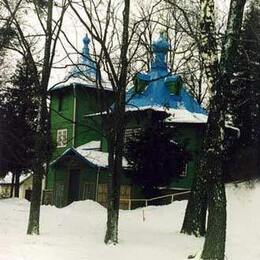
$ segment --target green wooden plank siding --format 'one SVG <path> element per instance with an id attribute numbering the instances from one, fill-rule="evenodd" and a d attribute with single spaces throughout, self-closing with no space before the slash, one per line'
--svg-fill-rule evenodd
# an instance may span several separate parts
<path id="1" fill-rule="evenodd" d="M 186 177 L 180 177 L 180 179 L 171 183 L 170 186 L 171 187 L 179 188 L 188 189 L 191 187 L 193 178 L 196 173 L 198 169 L 198 161 L 200 157 L 202 141 L 203 129 L 201 125 L 187 124 L 178 124 L 177 127 L 178 134 L 176 138 L 178 142 L 183 143 L 187 143 L 187 150 L 191 152 L 192 156 L 192 160 L 188 162 L 187 175 Z"/>
<path id="2" fill-rule="evenodd" d="M 51 103 L 50 105 L 51 109 L 50 113 L 51 121 L 51 136 L 53 148 L 52 158 L 54 159 L 55 158 L 64 152 L 67 148 L 72 146 L 73 126 L 72 122 L 73 118 L 73 96 L 72 89 L 69 89 L 65 91 L 54 91 L 51 96 Z M 58 148 L 57 147 L 57 130 L 59 130 L 60 129 L 67 129 L 67 137 L 68 143 L 66 147 Z M 59 106 L 61 98 L 62 98 L 62 104 L 63 102 L 62 110 L 59 110 Z"/>
<path id="3" fill-rule="evenodd" d="M 98 104 L 98 100 L 97 93 L 95 89 L 78 88 L 76 89 L 77 105 L 77 110 L 76 121 L 78 122 L 76 126 L 76 134 L 75 147 L 79 146 L 94 140 L 101 140 L 101 127 L 99 118 L 91 118 L 85 116 L 93 113 L 94 114 L 100 111 Z"/>
<path id="4" fill-rule="evenodd" d="M 101 111 L 98 100 L 97 90 L 80 86 L 76 86 L 74 91 L 72 86 L 56 90 L 51 92 L 51 134 L 53 145 L 53 150 L 52 159 L 56 158 L 60 155 L 67 149 L 73 146 L 73 125 L 74 109 L 76 106 L 76 118 L 74 146 L 77 147 L 94 140 L 101 140 L 102 146 L 102 151 L 107 152 L 107 141 L 102 133 L 101 116 L 85 116 L 97 113 Z M 47 189 L 54 191 L 54 204 L 59 207 L 66 206 L 69 202 L 68 197 L 70 178 L 70 170 L 79 169 L 79 199 L 92 198 L 96 199 L 97 186 L 97 177 L 99 184 L 107 184 L 109 173 L 108 169 L 101 169 L 99 172 L 98 168 L 84 163 L 75 157 L 73 157 L 55 165 L 51 165 L 48 170 L 47 183 Z M 188 172 L 186 177 L 181 177 L 181 179 L 170 183 L 169 188 L 189 189 L 197 169 L 203 136 L 204 126 L 199 124 L 175 124 L 176 137 L 176 141 L 182 143 L 187 143 L 187 148 L 192 154 L 192 159 L 188 164 Z M 142 128 L 151 123 L 158 117 L 158 113 L 151 111 L 141 111 L 133 113 L 128 113 L 126 117 L 128 129 L 137 128 Z M 131 198 L 145 198 L 141 188 L 132 184 L 131 179 L 128 175 L 123 174 L 121 181 L 122 185 L 131 185 Z M 66 147 L 58 148 L 56 143 L 57 133 L 58 129 L 67 129 L 68 137 L 68 143 Z M 108 103 L 113 104 L 112 92 L 106 92 Z"/>
<path id="5" fill-rule="evenodd" d="M 187 171 L 187 176 L 182 177 L 178 180 L 172 181 L 169 186 L 171 188 L 189 189 L 191 187 L 193 178 L 197 171 L 199 157 L 200 157 L 201 148 L 201 144 L 203 139 L 203 132 L 204 126 L 200 124 L 183 124 L 177 123 L 179 124 L 174 124 L 176 133 L 176 141 L 182 144 L 187 144 L 186 149 L 191 152 L 192 156 L 192 160 L 188 162 Z M 129 116 L 128 120 L 127 129 L 136 128 L 143 128 L 146 124 L 151 124 L 153 116 L 149 110 L 148 114 L 143 112 L 139 114 L 135 114 L 135 116 L 131 115 Z"/>

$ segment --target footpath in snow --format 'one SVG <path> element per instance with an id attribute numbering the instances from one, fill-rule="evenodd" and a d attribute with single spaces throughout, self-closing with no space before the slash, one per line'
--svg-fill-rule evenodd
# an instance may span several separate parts
<path id="1" fill-rule="evenodd" d="M 120 211 L 120 221 L 119 232 L 120 244 L 116 246 L 106 246 L 103 242 L 106 223 L 106 209 L 92 201 L 82 201 L 74 203 L 63 209 L 58 209 L 52 206 L 43 206 L 41 212 L 41 236 L 27 236 L 26 232 L 29 209 L 29 203 L 24 200 L 12 199 L 0 200 L 0 260 L 123 260 L 156 260 L 160 259 L 167 260 L 184 260 L 190 255 L 200 251 L 203 245 L 203 238 L 196 238 L 179 233 L 183 218 L 186 205 L 184 201 L 165 206 L 156 206 L 128 211 Z M 260 260 L 260 216 L 260 185 L 256 184 L 255 189 L 249 189 L 242 185 L 237 188 L 231 186 L 227 187 L 228 213 L 226 254 L 228 260 Z M 146 218 L 143 222 L 143 210 Z"/>

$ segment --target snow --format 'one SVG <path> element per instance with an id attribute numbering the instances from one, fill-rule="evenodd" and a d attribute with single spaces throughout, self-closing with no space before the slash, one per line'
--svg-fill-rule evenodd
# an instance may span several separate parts
<path id="1" fill-rule="evenodd" d="M 95 144 L 91 142 L 93 144 L 88 143 L 83 145 L 76 148 L 76 150 L 79 154 L 85 158 L 90 162 L 95 165 L 100 167 L 107 168 L 108 166 L 108 154 L 109 153 L 105 152 L 94 150 L 90 148 L 90 147 Z M 125 158 L 123 158 L 123 167 L 127 167 L 128 165 L 128 164 Z"/>
<path id="2" fill-rule="evenodd" d="M 96 84 L 94 84 L 94 82 L 89 80 L 85 77 L 86 78 L 74 77 L 70 77 L 69 79 L 57 82 L 56 84 L 52 86 L 49 90 L 53 90 L 62 89 L 60 88 L 68 87 L 72 85 L 79 85 L 88 88 L 97 88 Z M 113 90 L 110 84 L 106 82 L 103 82 L 102 85 L 102 90 L 113 91 Z"/>
<path id="3" fill-rule="evenodd" d="M 60 159 L 66 155 L 71 154 L 71 153 L 78 156 L 80 158 L 87 161 L 89 163 L 93 166 L 95 166 L 103 168 L 107 168 L 108 166 L 108 154 L 109 153 L 100 151 L 101 146 L 101 142 L 99 141 L 92 141 L 88 143 L 87 143 L 76 148 L 71 147 L 71 148 L 66 149 L 60 156 L 50 163 L 53 164 L 57 163 Z M 123 157 L 123 167 L 127 168 L 128 166 L 127 160 Z"/>
<path id="4" fill-rule="evenodd" d="M 106 224 L 106 209 L 97 203 L 89 200 L 76 202 L 64 208 L 60 209 L 50 206 L 41 206 L 41 236 L 26 236 L 26 230 L 30 204 L 26 200 L 12 199 L 0 200 L 1 217 L 0 222 L 0 260 L 69 260 L 73 259 L 84 260 L 98 260 L 102 259 L 113 260 L 128 260 L 132 259 L 141 260 L 147 259 L 152 260 L 162 259 L 167 260 L 184 260 L 190 255 L 197 255 L 197 260 L 203 245 L 203 238 L 197 238 L 179 233 L 181 226 L 186 205 L 186 201 L 176 202 L 166 206 L 152 206 L 129 211 L 120 211 L 119 235 L 120 243 L 116 246 L 106 246 L 103 242 Z M 226 253 L 227 259 L 236 260 L 260 260 L 260 250 L 259 246 L 260 236 L 260 218 L 256 217 L 260 209 L 260 183 L 254 189 L 250 189 L 241 183 L 239 186 L 229 185 L 227 189 L 227 209 L 228 213 Z M 144 211 L 145 221 L 142 220 Z"/>
<path id="5" fill-rule="evenodd" d="M 131 107 L 131 106 L 126 108 L 126 111 L 140 111 L 149 110 L 165 112 L 166 113 L 170 115 L 165 120 L 166 122 L 183 123 L 203 123 L 203 124 L 207 123 L 208 116 L 206 114 L 191 112 L 188 110 L 184 108 L 175 108 L 177 109 L 171 108 L 167 108 L 163 106 L 149 106 L 135 107 Z"/>
<path id="6" fill-rule="evenodd" d="M 92 150 L 90 149 L 96 150 L 94 149 L 99 150 L 101 147 L 101 141 L 93 141 L 89 142 L 81 146 L 80 145 L 81 149 L 85 149 L 88 150 L 86 149 Z"/>

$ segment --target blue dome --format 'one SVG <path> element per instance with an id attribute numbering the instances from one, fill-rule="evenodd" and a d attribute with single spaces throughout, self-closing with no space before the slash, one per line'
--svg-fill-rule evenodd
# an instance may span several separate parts
<path id="1" fill-rule="evenodd" d="M 166 53 L 168 52 L 169 48 L 169 44 L 166 37 L 161 34 L 160 33 L 160 37 L 157 40 L 153 42 L 152 47 L 152 51 L 155 53 L 159 52 Z"/>
<path id="2" fill-rule="evenodd" d="M 90 39 L 88 38 L 87 33 L 83 39 L 83 43 L 84 45 L 88 45 L 90 43 Z"/>
<path id="3" fill-rule="evenodd" d="M 172 74 L 167 68 L 166 57 L 169 48 L 169 44 L 166 38 L 161 34 L 158 40 L 153 43 L 152 47 L 154 54 L 151 66 L 151 70 L 146 73 L 139 73 L 136 75 L 135 86 L 126 92 L 126 110 L 162 108 L 173 109 L 177 114 L 178 110 L 182 116 L 185 113 L 191 116 L 195 113 L 193 122 L 198 122 L 196 115 L 207 116 L 207 113 L 187 90 L 186 90 L 181 78 L 179 75 Z"/>
<path id="4" fill-rule="evenodd" d="M 89 40 L 87 33 L 84 38 L 82 40 L 84 45 L 82 50 L 82 54 L 80 58 L 80 64 L 79 64 L 76 66 L 74 66 L 67 77 L 83 78 L 84 79 L 89 78 L 94 79 L 97 77 L 96 64 L 91 58 L 89 51 L 89 47 L 90 39 Z"/>

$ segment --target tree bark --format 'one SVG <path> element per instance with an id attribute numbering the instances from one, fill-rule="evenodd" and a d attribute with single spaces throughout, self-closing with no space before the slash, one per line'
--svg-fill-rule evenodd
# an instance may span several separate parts
<path id="1" fill-rule="evenodd" d="M 200 171 L 196 187 L 207 187 L 208 219 L 206 237 L 202 254 L 201 259 L 224 260 L 225 256 L 226 222 L 226 200 L 222 166 L 223 154 L 226 103 L 225 96 L 233 72 L 234 60 L 237 50 L 240 31 L 242 22 L 244 6 L 246 0 L 231 0 L 227 28 L 225 34 L 220 61 L 218 63 L 217 54 L 217 44 L 215 32 L 214 4 L 214 0 L 201 0 L 202 21 L 201 26 L 202 41 L 201 50 L 205 64 L 208 81 L 210 83 L 212 96 L 211 96 L 209 113 L 206 133 L 204 150 L 205 158 L 202 162 L 205 166 L 199 169 L 205 169 L 205 173 Z M 204 205 L 204 198 L 197 203 Z M 188 206 L 192 205 L 194 202 L 188 204 Z M 202 186 L 205 181 L 206 185 Z M 194 199 L 193 195 L 190 199 Z"/>
<path id="2" fill-rule="evenodd" d="M 17 172 L 15 175 L 15 187 L 14 185 L 15 188 L 14 193 L 14 197 L 19 198 L 19 194 L 20 182 L 20 173 Z"/>
<path id="3" fill-rule="evenodd" d="M 210 133 L 209 128 L 209 119 L 206 128 L 206 136 L 203 144 L 202 155 L 199 165 L 198 171 L 193 181 L 190 198 L 187 205 L 183 224 L 181 232 L 191 235 L 200 236 L 205 236 L 205 226 L 207 207 L 207 176 L 208 172 L 207 155 L 208 145 L 210 145 L 210 141 L 208 137 Z M 216 35 L 215 25 L 214 4 L 214 0 L 200 0 L 200 11 L 201 15 L 200 20 L 200 41 L 198 44 L 198 48 L 201 54 L 204 69 L 207 76 L 208 84 L 211 96 L 214 94 L 214 81 L 217 77 L 218 71 L 218 59 Z"/>
<path id="4" fill-rule="evenodd" d="M 44 164 L 46 165 L 49 157 L 48 153 L 50 152 L 49 147 L 50 140 L 49 139 L 49 121 L 48 123 L 49 117 L 47 106 L 47 92 L 51 68 L 51 59 L 52 53 L 50 52 L 56 50 L 51 50 L 52 38 L 53 34 L 52 30 L 53 2 L 52 0 L 48 0 L 47 7 L 47 16 L 45 36 L 45 40 L 44 55 L 41 82 L 35 74 L 35 80 L 38 84 L 37 85 L 37 93 L 39 102 L 37 122 L 37 138 L 35 142 L 35 151 L 36 157 L 34 165 L 32 196 L 31 199 L 30 212 L 27 233 L 32 235 L 34 234 L 39 235 L 40 217 L 41 196 L 42 188 L 42 179 L 45 173 Z"/>
<path id="5" fill-rule="evenodd" d="M 15 173 L 12 173 L 11 186 L 10 193 L 9 197 L 10 196 L 11 199 L 13 196 L 14 187 L 15 181 Z"/>
<path id="6" fill-rule="evenodd" d="M 225 252 L 226 230 L 226 203 L 225 188 L 223 180 L 219 178 L 208 186 L 209 205 L 208 206 L 208 220 L 206 236 L 204 247 L 201 259 L 210 260 L 225 260 Z M 221 172 L 221 170 L 215 170 Z"/>
<path id="7" fill-rule="evenodd" d="M 109 142 L 109 165 L 110 173 L 108 185 L 108 194 L 107 217 L 107 228 L 105 238 L 104 240 L 106 244 L 118 244 L 118 224 L 119 216 L 120 194 L 120 185 L 121 177 L 123 169 L 122 165 L 123 155 L 124 142 L 125 120 L 125 92 L 127 84 L 128 62 L 127 54 L 128 50 L 129 40 L 129 35 L 128 28 L 129 24 L 130 4 L 130 0 L 124 0 L 125 4 L 123 14 L 123 28 L 120 61 L 121 68 L 120 73 L 117 89 L 116 98 L 112 115 L 113 122 L 111 122 L 108 136 Z"/>
<path id="8" fill-rule="evenodd" d="M 118 147 L 120 144 L 120 139 L 123 144 L 123 139 L 121 136 L 123 132 L 123 128 L 117 128 L 118 130 L 122 129 L 121 133 L 117 131 L 114 135 L 110 140 L 108 145 L 109 147 L 109 168 L 110 170 L 108 184 L 108 192 L 107 215 L 107 228 L 104 242 L 107 244 L 118 244 L 118 226 L 119 216 L 120 194 L 120 180 L 122 173 L 122 159 L 123 153 L 122 155 L 123 147 L 122 149 Z"/>
<path id="9" fill-rule="evenodd" d="M 206 237 L 201 258 L 206 260 L 209 259 L 224 260 L 225 256 L 226 223 L 226 200 L 222 166 L 222 157 L 224 137 L 225 119 L 226 104 L 225 100 L 226 92 L 230 85 L 231 78 L 234 68 L 234 60 L 237 53 L 240 33 L 242 25 L 244 7 L 246 0 L 231 0 L 227 28 L 225 34 L 219 66 L 219 72 L 217 78 L 214 79 L 214 93 L 210 110 L 208 123 L 209 131 L 207 137 L 213 139 L 213 153 L 210 152 L 207 157 L 207 162 L 209 169 L 207 180 L 208 187 L 207 192 L 209 204 L 207 209 L 209 210 Z M 219 151 L 218 147 L 222 148 Z"/>
<path id="10" fill-rule="evenodd" d="M 40 212 L 41 200 L 42 180 L 44 169 L 43 167 L 39 167 L 34 169 L 33 178 L 32 193 L 30 207 L 29 224 L 28 222 L 27 234 L 34 235 L 39 235 L 40 233 L 39 225 L 40 221 Z"/>
<path id="11" fill-rule="evenodd" d="M 189 235 L 193 235 L 197 237 L 200 236 L 204 236 L 206 231 L 205 225 L 206 221 L 207 204 L 206 187 L 206 182 L 204 176 L 203 176 L 199 174 L 197 175 L 196 175 L 192 185 L 192 191 L 189 198 L 182 227 L 181 232 Z"/>

